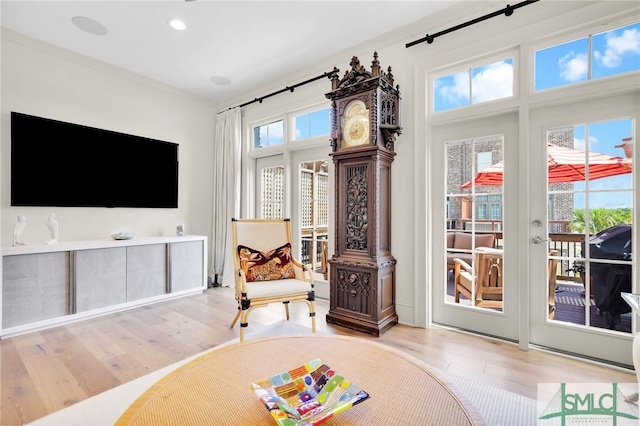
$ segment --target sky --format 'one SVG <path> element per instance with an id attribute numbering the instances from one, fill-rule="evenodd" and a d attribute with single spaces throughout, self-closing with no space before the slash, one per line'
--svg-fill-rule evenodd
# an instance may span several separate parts
<path id="1" fill-rule="evenodd" d="M 607 121 L 574 126 L 574 147 L 585 150 L 588 142 L 588 151 L 608 154 L 625 158 L 624 150 L 616 145 L 623 145 L 623 139 L 632 136 L 632 120 L 627 118 L 617 120 Z M 603 207 L 607 208 L 632 207 L 632 173 L 589 181 L 589 197 L 588 204 L 590 208 Z M 574 208 L 585 208 L 587 204 L 584 194 L 579 192 L 574 195 Z M 574 191 L 585 191 L 585 183 L 579 182 L 574 184 Z"/>

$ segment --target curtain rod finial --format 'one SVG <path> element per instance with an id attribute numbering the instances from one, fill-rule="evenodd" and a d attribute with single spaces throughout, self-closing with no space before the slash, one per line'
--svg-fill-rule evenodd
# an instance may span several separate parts
<path id="1" fill-rule="evenodd" d="M 504 10 L 505 16 L 507 16 L 507 17 L 512 15 L 514 10 L 513 7 L 508 4 L 507 4 Z"/>

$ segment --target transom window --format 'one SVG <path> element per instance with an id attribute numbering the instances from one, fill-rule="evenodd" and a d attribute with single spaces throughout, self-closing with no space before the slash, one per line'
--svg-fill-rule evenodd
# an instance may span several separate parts
<path id="1" fill-rule="evenodd" d="M 282 119 L 270 123 L 257 126 L 253 128 L 253 138 L 254 148 L 260 148 L 283 144 L 284 140 L 284 122 Z"/>
<path id="2" fill-rule="evenodd" d="M 512 97 L 514 93 L 514 58 L 506 58 L 499 61 L 470 68 L 434 79 L 433 97 L 434 103 L 434 112 L 439 112 L 498 99 Z"/>
<path id="3" fill-rule="evenodd" d="M 596 33 L 574 40 L 540 49 L 535 51 L 535 81 L 534 86 L 536 91 L 558 87 L 584 81 L 640 70 L 640 22 L 600 33 Z"/>
<path id="4" fill-rule="evenodd" d="M 330 120 L 329 116 L 330 112 L 329 107 L 321 110 L 296 115 L 293 120 L 295 130 L 293 138 L 295 140 L 300 140 L 329 134 Z"/>
<path id="5" fill-rule="evenodd" d="M 265 123 L 258 124 L 253 127 L 253 141 L 252 145 L 254 149 L 276 146 L 280 146 L 293 141 L 315 138 L 325 135 L 329 135 L 330 129 L 330 108 L 310 110 L 297 113 L 287 113 L 284 118 Z M 289 131 L 285 135 L 285 122 Z"/>

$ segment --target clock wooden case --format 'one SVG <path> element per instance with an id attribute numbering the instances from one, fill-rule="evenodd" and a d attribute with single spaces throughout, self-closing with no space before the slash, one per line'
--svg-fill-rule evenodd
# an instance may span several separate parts
<path id="1" fill-rule="evenodd" d="M 332 79 L 332 91 L 325 95 L 331 102 L 331 154 L 335 168 L 335 252 L 329 260 L 330 270 L 330 309 L 326 321 L 378 336 L 399 321 L 395 308 L 395 274 L 396 260 L 391 253 L 391 164 L 395 156 L 394 147 L 396 136 L 400 135 L 399 114 L 400 93 L 398 87 L 394 88 L 391 67 L 385 73 L 381 68 L 375 52 L 370 71 L 366 70 L 355 56 L 351 60 L 351 70 L 347 71 L 341 80 L 335 72 Z"/>

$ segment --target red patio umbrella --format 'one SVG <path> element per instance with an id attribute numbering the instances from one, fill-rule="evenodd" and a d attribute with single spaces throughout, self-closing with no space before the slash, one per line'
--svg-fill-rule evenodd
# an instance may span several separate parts
<path id="1" fill-rule="evenodd" d="M 589 180 L 598 179 L 632 172 L 632 166 L 631 159 L 593 152 L 587 152 L 577 149 L 548 143 L 548 183 L 565 183 L 585 180 L 588 166 Z M 499 162 L 480 171 L 473 180 L 477 186 L 484 185 L 503 185 L 503 163 Z M 471 188 L 472 180 L 462 184 L 460 188 Z"/>

